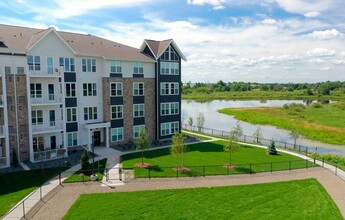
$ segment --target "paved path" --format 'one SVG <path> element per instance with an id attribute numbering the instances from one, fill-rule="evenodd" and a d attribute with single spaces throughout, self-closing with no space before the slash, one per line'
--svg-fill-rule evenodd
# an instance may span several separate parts
<path id="1" fill-rule="evenodd" d="M 203 177 L 180 178 L 180 179 L 171 178 L 143 179 L 136 179 L 127 181 L 125 185 L 114 187 L 116 188 L 103 187 L 98 183 L 89 183 L 65 184 L 60 191 L 48 201 L 37 211 L 38 208 L 34 207 L 33 211 L 37 212 L 32 219 L 38 219 L 36 220 L 47 219 L 53 220 L 56 219 L 61 219 L 81 194 L 96 193 L 118 192 L 123 191 L 152 190 L 162 189 L 185 188 L 219 186 L 237 185 L 263 183 L 284 181 L 311 178 L 315 178 L 322 184 L 339 208 L 343 216 L 345 216 L 345 181 L 344 181 L 335 175 L 322 168 L 318 167 L 319 168 L 312 168 L 307 170 L 303 169 L 290 171 L 282 171 L 271 173 L 262 173 L 250 175 L 215 176 Z"/>

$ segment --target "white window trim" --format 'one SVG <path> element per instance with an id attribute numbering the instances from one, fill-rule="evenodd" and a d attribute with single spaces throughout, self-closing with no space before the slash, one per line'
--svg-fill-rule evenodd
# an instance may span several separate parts
<path id="1" fill-rule="evenodd" d="M 78 117 L 77 108 L 75 107 L 68 107 L 70 108 L 66 108 L 66 121 L 67 123 L 74 122 L 77 122 L 78 121 Z M 71 109 L 71 115 L 72 113 L 71 117 L 72 121 L 68 121 L 68 110 Z M 75 121 L 73 119 L 73 109 L 75 109 L 75 113 L 76 119 Z"/>
<path id="2" fill-rule="evenodd" d="M 180 111 L 179 110 L 179 102 L 162 102 L 164 103 L 159 103 L 161 104 L 160 107 L 160 115 L 163 116 L 174 115 L 178 115 Z M 168 108 L 168 113 L 164 114 L 162 114 L 163 105 L 167 105 L 168 106 L 167 110 Z M 176 104 L 178 105 L 177 112 L 178 113 L 172 113 L 173 105 L 174 105 Z"/>
<path id="3" fill-rule="evenodd" d="M 118 127 L 120 128 L 112 128 L 111 131 L 111 142 L 119 142 L 124 140 L 124 131 L 123 127 Z M 122 130 L 122 139 L 120 140 L 113 141 L 113 135 L 112 131 L 116 129 L 117 130 Z"/>
<path id="4" fill-rule="evenodd" d="M 179 83 L 173 82 L 161 82 L 160 85 L 160 95 L 178 95 L 180 94 L 180 90 Z M 178 92 L 177 94 L 171 94 L 171 85 L 174 84 L 174 87 L 175 87 L 174 89 L 175 91 L 175 88 L 177 88 Z M 162 94 L 162 89 L 163 87 L 165 91 L 165 84 L 168 84 L 168 94 Z M 176 87 L 175 86 L 177 85 L 177 87 Z"/>
<path id="5" fill-rule="evenodd" d="M 133 74 L 141 74 L 142 76 L 144 73 L 144 66 L 143 62 L 133 62 Z M 138 68 L 138 72 L 136 73 L 135 73 L 134 68 L 137 67 Z M 140 73 L 140 69 L 142 69 L 142 73 Z"/>
<path id="6" fill-rule="evenodd" d="M 110 85 L 110 97 L 122 97 L 123 95 L 123 83 L 121 82 L 111 82 Z M 121 84 L 121 89 L 122 95 L 118 95 L 117 93 L 117 89 L 116 91 L 116 95 L 112 95 L 112 84 Z"/>
<path id="7" fill-rule="evenodd" d="M 144 96 L 145 94 L 145 83 L 143 82 L 133 82 L 133 92 L 133 96 Z M 142 95 L 140 94 L 136 95 L 134 91 L 135 91 L 135 86 L 134 85 L 137 84 L 138 84 L 138 93 L 139 91 L 139 84 L 143 84 L 143 94 Z"/>
<path id="8" fill-rule="evenodd" d="M 145 129 L 145 124 L 141 124 L 143 125 L 139 125 L 133 126 L 133 138 L 136 139 L 139 137 L 139 133 L 142 128 Z M 135 136 L 135 132 L 136 134 L 135 130 L 136 128 L 140 129 L 138 131 L 138 137 Z"/>
<path id="9" fill-rule="evenodd" d="M 89 107 L 84 107 L 83 112 L 83 117 L 84 121 L 97 120 L 98 118 L 98 111 L 97 107 L 93 106 Z M 85 108 L 87 111 L 87 119 L 85 119 Z M 89 118 L 90 113 L 90 109 L 91 107 L 91 112 L 92 118 Z M 95 115 L 96 113 L 96 117 L 95 119 Z"/>
<path id="10" fill-rule="evenodd" d="M 76 83 L 72 82 L 69 82 L 65 83 L 65 96 L 68 98 L 77 97 L 77 87 Z M 74 85 L 74 91 L 75 95 L 73 96 L 74 95 L 68 96 L 67 95 L 67 84 L 71 85 L 70 86 Z M 70 90 L 72 91 L 72 89 Z M 72 92 L 70 93 L 72 94 Z"/>
<path id="11" fill-rule="evenodd" d="M 110 115 L 111 119 L 115 120 L 119 119 L 123 119 L 124 113 L 124 109 L 123 105 L 111 105 L 110 108 Z M 121 106 L 122 108 L 122 117 L 120 118 L 113 118 L 112 115 L 113 115 L 112 108 L 114 107 L 118 107 L 116 106 Z"/>
<path id="12" fill-rule="evenodd" d="M 161 123 L 160 126 L 160 132 L 161 136 L 164 136 L 172 135 L 174 133 L 171 132 L 172 124 L 177 123 L 177 127 L 179 128 L 179 122 L 177 121 L 173 121 L 175 122 L 171 122 Z M 162 126 L 164 124 L 168 124 L 169 126 L 169 130 L 168 134 L 165 134 L 163 135 L 162 132 L 163 131 Z"/>
<path id="13" fill-rule="evenodd" d="M 141 104 L 133 104 L 133 118 L 136 118 L 145 117 L 145 104 L 143 103 L 139 103 Z M 143 108 L 143 115 L 141 116 L 135 116 L 135 106 L 141 106 L 142 104 Z"/>
<path id="14" fill-rule="evenodd" d="M 78 132 L 68 132 L 67 135 L 67 147 L 71 147 L 76 146 L 76 145 L 73 145 L 73 141 L 75 137 L 76 136 L 77 146 L 79 141 L 78 140 Z M 68 141 L 69 142 L 68 136 L 71 135 L 72 135 L 72 145 L 69 145 Z"/>
<path id="15" fill-rule="evenodd" d="M 120 60 L 111 60 L 110 62 L 109 69 L 110 69 L 110 73 L 119 74 L 121 74 L 123 72 L 122 63 Z M 111 70 L 112 68 L 110 67 L 114 66 L 111 64 L 114 62 L 115 71 L 114 72 Z M 117 70 L 118 67 L 122 68 L 121 69 L 121 70 L 119 73 Z M 117 64 L 119 65 L 116 65 Z"/>

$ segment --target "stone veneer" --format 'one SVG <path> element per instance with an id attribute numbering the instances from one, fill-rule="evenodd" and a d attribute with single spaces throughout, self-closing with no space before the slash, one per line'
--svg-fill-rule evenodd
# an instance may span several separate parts
<path id="1" fill-rule="evenodd" d="M 10 152 L 12 155 L 12 149 L 17 150 L 17 141 L 19 141 L 20 151 L 20 161 L 29 160 L 30 158 L 29 136 L 28 113 L 27 86 L 26 75 L 16 75 L 16 87 L 17 97 L 18 119 L 18 123 L 19 127 L 18 129 L 19 137 L 17 137 L 16 116 L 16 107 L 15 103 L 16 99 L 14 89 L 15 91 L 14 84 L 14 75 L 13 74 L 9 75 L 6 75 L 7 103 L 8 113 L 9 141 L 11 150 Z"/>
<path id="2" fill-rule="evenodd" d="M 145 113 L 145 127 L 151 140 L 156 139 L 156 116 L 155 93 L 155 78 L 127 78 L 107 77 L 103 77 L 102 81 L 103 85 L 103 116 L 105 121 L 109 122 L 111 121 L 110 104 L 110 83 L 115 82 L 122 82 L 123 86 L 123 107 L 124 137 L 124 141 L 120 142 L 111 142 L 111 129 L 109 129 L 109 141 L 110 145 L 123 144 L 133 139 L 133 82 L 144 82 L 144 91 Z"/>

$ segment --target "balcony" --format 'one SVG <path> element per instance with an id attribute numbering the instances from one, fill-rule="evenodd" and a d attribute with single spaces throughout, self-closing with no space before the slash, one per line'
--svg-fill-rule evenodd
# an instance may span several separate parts
<path id="1" fill-rule="evenodd" d="M 30 77 L 61 77 L 63 73 L 64 70 L 63 66 L 45 66 L 41 65 L 39 66 L 28 66 L 29 73 Z"/>
<path id="2" fill-rule="evenodd" d="M 50 95 L 41 95 L 41 97 L 31 97 L 31 104 L 34 105 L 58 105 L 62 104 L 62 99 L 60 95 L 52 94 L 48 94 Z"/>
<path id="3" fill-rule="evenodd" d="M 57 132 L 61 132 L 63 129 L 63 125 L 62 121 L 57 121 L 53 122 L 37 124 L 33 124 L 32 127 L 33 134 L 51 133 Z"/>
<path id="4" fill-rule="evenodd" d="M 37 162 L 51 160 L 62 158 L 65 156 L 66 149 L 62 148 L 58 149 L 48 150 L 34 152 L 34 162 Z"/>
<path id="5" fill-rule="evenodd" d="M 5 134 L 4 127 L 2 124 L 0 127 L 0 138 L 5 138 Z"/>

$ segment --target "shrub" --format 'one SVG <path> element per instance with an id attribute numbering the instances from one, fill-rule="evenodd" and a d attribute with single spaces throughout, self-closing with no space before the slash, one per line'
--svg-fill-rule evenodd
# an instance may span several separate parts
<path id="1" fill-rule="evenodd" d="M 322 105 L 321 104 L 317 102 L 318 103 L 313 103 L 311 106 L 311 107 L 316 108 L 322 108 Z"/>
<path id="2" fill-rule="evenodd" d="M 12 149 L 12 163 L 13 167 L 17 167 L 19 163 L 18 161 L 18 157 L 17 153 L 15 149 Z"/>
<path id="3" fill-rule="evenodd" d="M 275 146 L 275 142 L 273 141 L 271 141 L 271 143 L 268 147 L 267 149 L 267 153 L 271 155 L 277 155 L 278 153 Z"/>
<path id="4" fill-rule="evenodd" d="M 89 154 L 87 150 L 84 150 L 83 154 L 82 154 L 80 159 L 82 170 L 86 170 L 89 169 L 89 164 L 90 166 L 89 161 Z"/>

